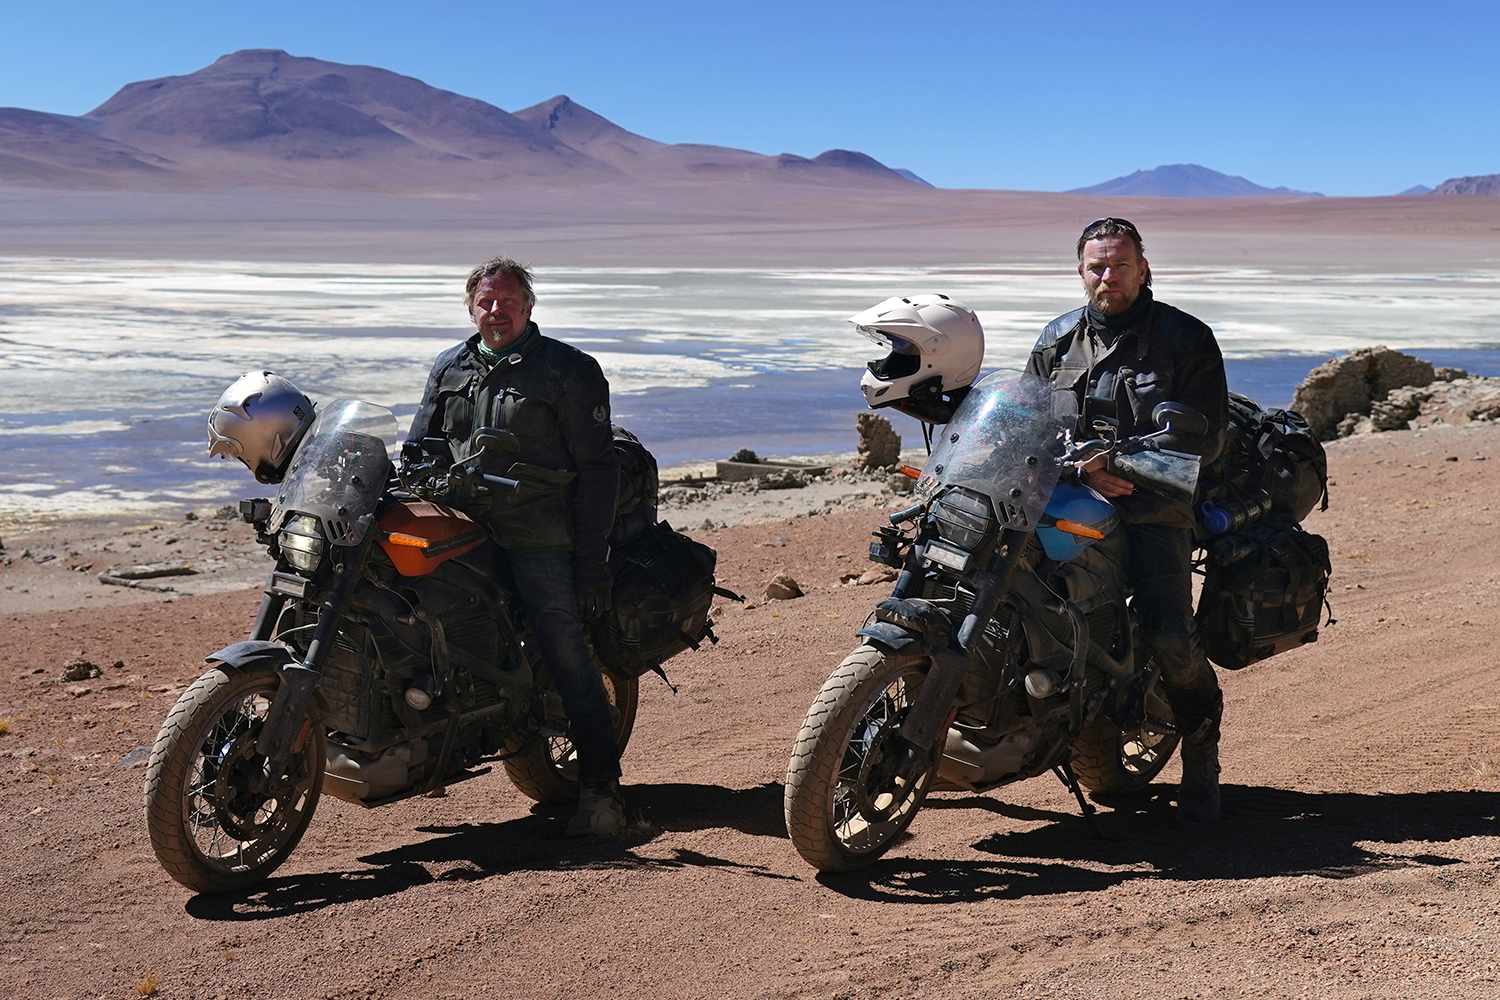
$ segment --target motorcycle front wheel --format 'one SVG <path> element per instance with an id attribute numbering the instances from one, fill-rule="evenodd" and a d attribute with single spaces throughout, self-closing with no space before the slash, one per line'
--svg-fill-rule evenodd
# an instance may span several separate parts
<path id="1" fill-rule="evenodd" d="M 850 654 L 828 679 L 808 711 L 791 758 L 785 786 L 785 820 L 790 837 L 799 854 L 820 872 L 844 871 L 870 864 L 884 854 L 912 821 L 925 798 L 940 755 L 935 749 L 931 766 L 912 782 L 903 782 L 894 771 L 905 744 L 898 732 L 927 674 L 929 659 L 863 646 Z"/>
<path id="2" fill-rule="evenodd" d="M 303 746 L 273 780 L 269 762 L 254 749 L 281 678 L 276 668 L 268 666 L 241 670 L 222 665 L 204 674 L 182 694 L 163 724 L 149 760 L 144 789 L 145 815 L 152 847 L 164 870 L 180 883 L 203 894 L 243 890 L 266 879 L 292 853 L 312 819 L 321 791 L 326 760 L 326 733 L 314 723 Z"/>
<path id="3" fill-rule="evenodd" d="M 1158 673 L 1146 690 L 1143 709 L 1144 720 L 1140 725 L 1123 728 L 1101 712 L 1085 727 L 1073 744 L 1071 764 L 1078 781 L 1095 799 L 1132 794 L 1146 788 L 1168 762 L 1180 739 L 1172 727 L 1173 717 Z"/>
<path id="4" fill-rule="evenodd" d="M 529 734 L 512 736 L 506 743 L 507 758 L 503 761 L 507 775 L 518 791 L 537 802 L 547 804 L 565 804 L 577 801 L 579 792 L 577 753 L 571 741 L 564 735 L 547 735 Z M 605 691 L 611 705 L 616 741 L 623 755 L 633 729 L 638 703 L 639 678 L 624 678 L 605 669 L 602 673 Z"/>

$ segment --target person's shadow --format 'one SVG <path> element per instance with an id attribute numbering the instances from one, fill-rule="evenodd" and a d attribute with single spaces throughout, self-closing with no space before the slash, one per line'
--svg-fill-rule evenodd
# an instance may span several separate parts
<path id="1" fill-rule="evenodd" d="M 199 919 L 233 921 L 258 920 L 317 910 L 329 906 L 390 896 L 417 885 L 443 880 L 475 880 L 518 871 L 553 871 L 574 868 L 627 868 L 644 869 L 717 867 L 734 870 L 747 877 L 782 879 L 792 878 L 757 865 L 749 865 L 678 848 L 667 858 L 642 856 L 637 850 L 664 832 L 729 827 L 751 836 L 785 838 L 781 783 L 770 782 L 753 788 L 736 790 L 714 785 L 688 784 L 626 785 L 628 827 L 621 837 L 568 840 L 561 835 L 569 811 L 538 808 L 530 815 L 505 822 L 419 827 L 419 833 L 438 835 L 395 849 L 361 856 L 359 860 L 372 868 L 275 877 L 246 892 L 189 898 L 186 912 Z"/>
<path id="2" fill-rule="evenodd" d="M 909 903 L 944 903 L 1097 890 L 1135 880 L 1247 879 L 1304 875 L 1340 879 L 1385 869 L 1459 863 L 1429 845 L 1500 833 L 1500 793 L 1474 791 L 1446 791 L 1394 794 L 1313 793 L 1254 786 L 1225 785 L 1221 819 L 1212 827 L 1186 827 L 1175 822 L 1172 785 L 1154 785 L 1140 796 L 1098 811 L 1096 832 L 1077 814 L 1016 807 L 990 797 L 930 797 L 923 810 L 977 808 L 1044 825 L 986 836 L 970 846 L 995 860 L 965 861 L 906 860 L 890 855 L 862 870 L 819 876 L 821 883 L 852 898 Z"/>

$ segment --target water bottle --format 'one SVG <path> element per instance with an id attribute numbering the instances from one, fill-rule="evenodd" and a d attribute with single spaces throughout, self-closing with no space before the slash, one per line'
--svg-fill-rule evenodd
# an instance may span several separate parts
<path id="1" fill-rule="evenodd" d="M 1210 501 L 1204 501 L 1200 506 L 1201 520 L 1206 530 L 1215 535 L 1226 534 L 1237 530 L 1269 513 L 1271 506 L 1271 496 L 1264 490 L 1257 492 L 1247 499 L 1236 498 L 1222 505 L 1216 505 Z"/>

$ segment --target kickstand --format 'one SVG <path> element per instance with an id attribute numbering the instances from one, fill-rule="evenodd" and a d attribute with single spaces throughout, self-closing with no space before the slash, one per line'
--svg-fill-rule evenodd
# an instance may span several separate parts
<path id="1" fill-rule="evenodd" d="M 1096 820 L 1096 808 L 1086 800 L 1076 777 L 1069 763 L 1065 762 L 1053 769 L 1054 774 L 1064 783 L 1073 794 L 1079 805 L 1081 810 L 1093 833 L 1098 837 L 1104 838 Z"/>

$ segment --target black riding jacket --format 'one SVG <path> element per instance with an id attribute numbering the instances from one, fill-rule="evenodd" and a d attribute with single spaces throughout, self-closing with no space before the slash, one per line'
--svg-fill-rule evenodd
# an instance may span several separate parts
<path id="1" fill-rule="evenodd" d="M 1052 380 L 1059 390 L 1071 390 L 1078 399 L 1083 434 L 1105 407 L 1088 403 L 1088 396 L 1106 396 L 1114 401 L 1114 416 L 1122 438 L 1155 432 L 1151 411 L 1161 402 L 1176 401 L 1197 410 L 1208 419 L 1208 432 L 1199 438 L 1179 435 L 1168 444 L 1172 449 L 1200 455 L 1205 465 L 1220 453 L 1228 420 L 1228 390 L 1222 355 L 1210 328 L 1192 316 L 1168 304 L 1154 300 L 1148 287 L 1142 289 L 1136 303 L 1120 317 L 1103 318 L 1085 306 L 1049 322 L 1033 351 L 1026 370 Z M 1138 486 L 1132 495 L 1112 499 L 1126 523 L 1151 523 L 1191 528 L 1195 520 L 1190 506 Z"/>
<path id="2" fill-rule="evenodd" d="M 455 463 L 473 455 L 471 436 L 478 427 L 494 427 L 513 432 L 520 441 L 520 452 L 494 459 L 484 471 L 520 480 L 523 487 L 511 494 L 497 496 L 467 511 L 487 525 L 502 547 L 528 550 L 570 548 L 579 560 L 603 562 L 609 554 L 608 537 L 614 520 L 619 468 L 611 431 L 608 382 L 594 358 L 564 343 L 541 335 L 532 322 L 520 339 L 501 352 L 498 361 L 487 358 L 478 348 L 479 334 L 442 353 L 435 362 L 408 438 L 419 443 L 425 436 L 446 438 Z"/>

